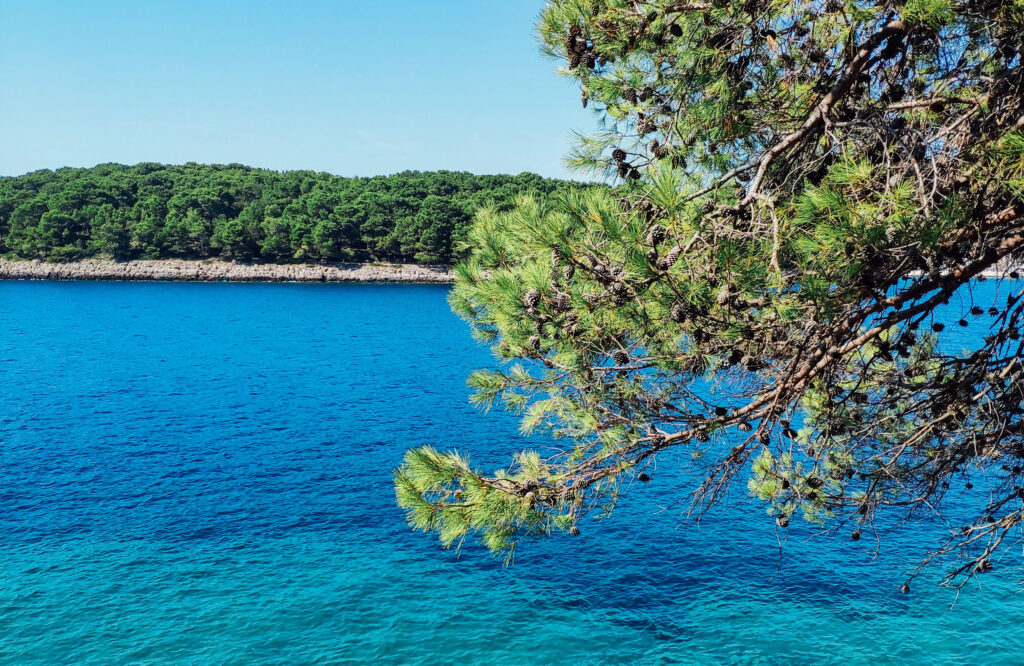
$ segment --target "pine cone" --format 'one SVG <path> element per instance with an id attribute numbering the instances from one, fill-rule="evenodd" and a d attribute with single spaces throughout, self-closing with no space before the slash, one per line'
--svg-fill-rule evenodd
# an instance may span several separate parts
<path id="1" fill-rule="evenodd" d="M 624 350 L 619 349 L 612 352 L 612 357 L 616 364 L 621 366 L 629 364 L 629 357 L 628 353 Z"/>
<path id="2" fill-rule="evenodd" d="M 621 148 L 615 148 L 612 152 L 612 159 L 616 162 L 622 162 L 626 159 L 627 153 Z"/>
<path id="3" fill-rule="evenodd" d="M 579 326 L 579 322 L 578 315 L 572 311 L 568 311 L 564 317 L 563 324 L 566 329 L 571 329 Z"/>
<path id="4" fill-rule="evenodd" d="M 653 225 L 647 238 L 648 245 L 655 246 L 664 241 L 667 236 L 667 231 L 665 227 L 661 225 Z"/>
<path id="5" fill-rule="evenodd" d="M 575 267 L 571 264 L 565 266 L 562 271 L 563 275 L 566 280 L 571 280 L 575 273 Z"/>
<path id="6" fill-rule="evenodd" d="M 530 289 L 523 298 L 523 304 L 529 309 L 535 309 L 540 301 L 540 293 L 535 289 Z"/>
<path id="7" fill-rule="evenodd" d="M 659 263 L 658 267 L 662 270 L 668 270 L 677 262 L 682 250 L 679 246 L 674 246 Z"/>
<path id="8" fill-rule="evenodd" d="M 541 344 L 540 336 L 534 335 L 529 338 L 528 343 L 530 347 L 536 350 L 540 349 Z"/>
<path id="9" fill-rule="evenodd" d="M 889 60 L 899 55 L 902 50 L 902 42 L 900 37 L 893 36 L 889 38 L 884 49 L 881 54 L 881 60 Z"/>
<path id="10" fill-rule="evenodd" d="M 685 322 L 688 318 L 688 308 L 682 304 L 677 303 L 671 308 L 670 317 L 674 322 L 681 323 Z"/>
<path id="11" fill-rule="evenodd" d="M 620 282 L 615 282 L 609 287 L 609 291 L 612 295 L 613 302 L 617 305 L 622 305 L 629 301 L 630 293 L 624 284 Z"/>
<path id="12" fill-rule="evenodd" d="M 566 47 L 567 51 L 571 51 L 575 42 L 576 37 L 578 37 L 582 31 L 582 27 L 579 23 L 570 26 L 568 34 L 566 38 Z"/>

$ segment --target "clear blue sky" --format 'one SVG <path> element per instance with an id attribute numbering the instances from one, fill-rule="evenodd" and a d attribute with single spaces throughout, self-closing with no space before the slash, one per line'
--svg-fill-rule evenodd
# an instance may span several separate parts
<path id="1" fill-rule="evenodd" d="M 549 176 L 570 176 L 561 164 L 572 131 L 593 128 L 595 120 L 580 107 L 577 89 L 554 72 L 556 63 L 540 56 L 533 27 L 543 0 L 271 0 L 164 1 L 160 0 L 0 0 L 0 175 L 15 175 L 36 169 L 93 165 L 104 162 L 239 163 L 274 169 L 317 169 L 343 175 L 387 174 L 406 169 L 444 169 L 491 173 L 530 171 Z"/>

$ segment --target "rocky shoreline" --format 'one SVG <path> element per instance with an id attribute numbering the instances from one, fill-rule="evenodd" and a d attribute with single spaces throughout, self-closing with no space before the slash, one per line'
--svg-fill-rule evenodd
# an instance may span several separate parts
<path id="1" fill-rule="evenodd" d="M 448 284 L 454 282 L 455 276 L 448 265 L 393 264 L 379 263 L 372 264 L 350 263 L 316 264 L 241 263 L 216 260 L 188 260 L 174 259 L 119 261 L 108 259 L 83 259 L 78 261 L 53 263 L 36 260 L 10 260 L 0 258 L 0 280 L 113 281 L 244 282 L 322 282 L 335 283 L 352 282 L 425 283 Z M 1007 264 L 982 272 L 985 277 L 1005 277 L 1012 271 L 1024 272 L 1024 268 Z M 917 277 L 922 273 L 915 271 L 907 277 Z"/>
<path id="2" fill-rule="evenodd" d="M 454 275 L 448 266 L 407 264 L 273 264 L 239 263 L 215 260 L 180 260 L 176 259 L 120 261 L 105 259 L 86 259 L 72 262 L 50 263 L 38 261 L 0 259 L 0 280 L 176 281 L 199 282 L 331 282 L 448 283 L 454 282 Z"/>

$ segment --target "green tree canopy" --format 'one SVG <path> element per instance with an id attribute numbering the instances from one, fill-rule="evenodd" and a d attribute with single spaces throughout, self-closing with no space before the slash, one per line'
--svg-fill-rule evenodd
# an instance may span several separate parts
<path id="1" fill-rule="evenodd" d="M 348 178 L 306 171 L 276 172 L 235 165 L 163 165 L 146 163 L 133 166 L 106 164 L 89 169 L 44 170 L 17 177 L 0 178 L 0 254 L 27 259 L 70 260 L 99 255 L 119 258 L 220 258 L 247 261 L 411 261 L 446 264 L 455 259 L 453 248 L 464 240 L 472 212 L 485 204 L 508 210 L 516 196 L 529 193 L 543 198 L 576 185 L 528 174 L 513 176 L 483 176 L 454 172 L 405 172 L 388 177 Z"/>
<path id="2" fill-rule="evenodd" d="M 1020 331 L 1024 308 L 1019 282 L 1008 281 L 994 304 L 966 304 L 960 326 L 988 327 L 979 348 L 955 354 L 942 350 L 943 326 L 932 314 L 980 275 L 1020 261 L 1024 244 L 1024 3 L 1019 0 L 811 0 L 806 2 L 553 0 L 538 25 L 545 52 L 561 60 L 601 122 L 602 131 L 581 138 L 569 161 L 578 168 L 622 180 L 616 191 L 565 192 L 554 201 L 526 197 L 511 211 L 483 211 L 468 235 L 473 254 L 459 267 L 451 304 L 508 363 L 470 377 L 478 405 L 500 404 L 523 415 L 524 431 L 546 430 L 565 444 L 556 455 L 517 452 L 508 467 L 492 473 L 476 469 L 461 454 L 428 448 L 410 451 L 395 475 L 397 497 L 414 527 L 437 532 L 448 546 L 475 532 L 489 548 L 509 555 L 522 538 L 578 529 L 582 516 L 610 506 L 632 480 L 650 481 L 657 456 L 671 447 L 689 456 L 703 481 L 691 489 L 694 511 L 704 511 L 739 478 L 764 504 L 781 531 L 798 518 L 857 540 L 879 521 L 942 512 L 949 493 L 984 483 L 970 522 L 952 528 L 947 541 L 921 558 L 959 555 L 946 581 L 956 584 L 989 569 L 997 548 L 1020 540 L 1024 508 L 1024 372 Z"/>

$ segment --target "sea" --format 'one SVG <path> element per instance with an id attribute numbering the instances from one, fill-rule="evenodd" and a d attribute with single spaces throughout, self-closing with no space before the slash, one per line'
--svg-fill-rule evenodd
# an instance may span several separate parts
<path id="1" fill-rule="evenodd" d="M 391 474 L 408 448 L 426 444 L 467 453 L 480 468 L 497 469 L 519 448 L 552 449 L 547 436 L 521 436 L 516 416 L 470 407 L 466 374 L 498 363 L 446 305 L 446 286 L 372 285 L 0 282 L 0 664 L 876 664 L 991 664 L 1024 662 L 1021 552 L 1007 551 L 988 573 L 958 592 L 938 586 L 942 565 L 914 578 L 910 594 L 899 594 L 900 583 L 948 527 L 927 519 L 854 542 L 845 533 L 828 538 L 797 522 L 783 535 L 741 483 L 699 522 L 686 519 L 692 478 L 682 457 L 660 459 L 649 483 L 631 487 L 612 514 L 583 520 L 580 535 L 521 543 L 510 567 L 471 542 L 458 551 L 443 549 L 433 535 L 411 531 L 394 500 Z M 963 330 L 954 325 L 963 306 L 1002 299 L 1006 288 L 992 280 L 958 296 L 948 308 L 950 344 L 970 348 L 986 331 L 982 322 Z"/>

